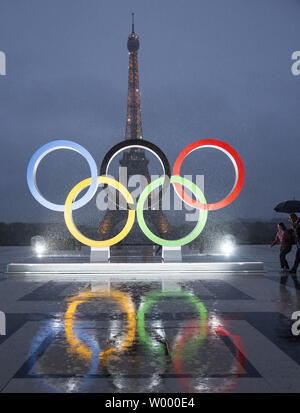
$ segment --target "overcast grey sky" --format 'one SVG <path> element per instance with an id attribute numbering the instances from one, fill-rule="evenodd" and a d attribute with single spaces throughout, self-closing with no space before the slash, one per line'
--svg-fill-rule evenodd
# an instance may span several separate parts
<path id="1" fill-rule="evenodd" d="M 172 167 L 177 156 L 186 145 L 200 138 L 219 138 L 234 146 L 243 159 L 246 173 L 245 184 L 241 194 L 234 203 L 218 213 L 220 217 L 229 218 L 274 217 L 273 207 L 282 200 L 300 197 L 299 181 L 299 116 L 300 78 L 291 74 L 291 55 L 294 50 L 300 50 L 300 0 L 105 0 L 0 0 L 0 49 L 7 55 L 7 76 L 0 76 L 0 134 L 1 140 L 0 163 L 1 176 L 0 185 L 0 221 L 40 221 L 61 220 L 61 214 L 46 210 L 33 199 L 26 185 L 26 167 L 31 156 L 43 143 L 60 138 L 73 139 L 87 148 L 100 166 L 104 154 L 112 145 L 124 139 L 126 108 L 128 64 L 127 37 L 131 28 L 130 15 L 133 10 L 136 14 L 136 31 L 140 37 L 139 65 L 144 137 L 161 147 L 166 154 Z M 66 151 L 58 151 L 51 154 L 42 162 L 38 180 L 42 192 L 52 201 L 63 202 L 70 189 L 79 181 L 89 175 L 88 168 L 80 156 Z M 232 168 L 223 155 L 211 150 L 194 152 L 184 163 L 183 174 L 205 174 L 205 193 L 209 203 L 222 198 L 233 181 Z"/>

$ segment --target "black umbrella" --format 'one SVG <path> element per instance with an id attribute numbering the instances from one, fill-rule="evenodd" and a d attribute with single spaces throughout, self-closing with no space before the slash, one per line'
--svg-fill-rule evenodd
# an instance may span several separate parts
<path id="1" fill-rule="evenodd" d="M 294 200 L 290 200 L 288 201 L 282 202 L 277 205 L 274 209 L 276 212 L 289 213 L 293 213 L 300 212 L 300 201 Z"/>

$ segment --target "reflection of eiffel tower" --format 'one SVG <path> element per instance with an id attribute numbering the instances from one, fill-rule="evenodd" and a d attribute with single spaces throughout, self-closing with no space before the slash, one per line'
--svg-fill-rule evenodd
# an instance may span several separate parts
<path id="1" fill-rule="evenodd" d="M 132 13 L 132 32 L 128 38 L 127 46 L 129 53 L 128 95 L 127 107 L 126 130 L 125 139 L 143 139 L 142 128 L 142 123 L 140 103 L 139 75 L 138 70 L 138 60 L 139 38 L 134 29 L 134 16 Z M 120 167 L 127 167 L 127 175 L 128 179 L 133 175 L 143 175 L 150 183 L 150 176 L 148 168 L 148 161 L 145 155 L 145 151 L 140 148 L 132 148 L 124 151 L 122 159 L 120 161 Z M 101 239 L 106 239 L 117 234 L 119 227 L 123 226 L 127 218 L 127 211 L 118 209 L 119 210 L 108 210 L 99 227 L 98 231 L 100 234 Z M 155 210 L 148 210 L 144 211 L 144 216 L 147 223 L 154 231 L 157 235 L 161 236 L 169 231 L 167 220 L 160 209 Z M 147 244 L 151 246 L 152 242 L 144 236 L 136 221 L 130 233 L 123 241 L 122 244 Z"/>

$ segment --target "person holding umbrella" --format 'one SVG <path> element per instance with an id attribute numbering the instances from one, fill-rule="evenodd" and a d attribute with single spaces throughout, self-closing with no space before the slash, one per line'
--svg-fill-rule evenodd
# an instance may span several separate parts
<path id="1" fill-rule="evenodd" d="M 289 221 L 291 222 L 292 226 L 295 236 L 295 240 L 297 248 L 295 259 L 293 266 L 289 272 L 292 274 L 296 274 L 300 261 L 300 220 L 296 214 L 296 212 L 300 212 L 300 201 L 294 199 L 279 203 L 274 209 L 276 212 L 283 213 L 289 213 Z"/>
<path id="2" fill-rule="evenodd" d="M 291 213 L 289 217 L 289 220 L 292 224 L 293 229 L 295 234 L 295 238 L 297 249 L 295 259 L 293 266 L 289 272 L 289 273 L 294 274 L 296 274 L 300 261 L 300 220 L 296 214 L 295 213 Z"/>
<path id="3" fill-rule="evenodd" d="M 286 258 L 286 255 L 291 251 L 293 242 L 293 237 L 292 233 L 293 231 L 289 229 L 287 229 L 284 223 L 279 223 L 277 227 L 278 227 L 278 230 L 275 239 L 270 246 L 271 249 L 275 244 L 280 244 L 280 256 L 279 254 L 280 259 L 281 271 L 285 271 L 289 270 L 289 265 Z"/>

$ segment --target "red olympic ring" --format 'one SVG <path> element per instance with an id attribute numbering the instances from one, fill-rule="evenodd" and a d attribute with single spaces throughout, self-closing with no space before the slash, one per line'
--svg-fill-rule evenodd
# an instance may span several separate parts
<path id="1" fill-rule="evenodd" d="M 243 187 L 244 179 L 244 166 L 240 157 L 236 151 L 228 144 L 222 141 L 215 139 L 203 139 L 194 142 L 187 146 L 179 155 L 175 162 L 173 170 L 173 175 L 177 175 L 180 176 L 180 168 L 185 157 L 195 150 L 204 147 L 214 147 L 224 152 L 230 159 L 234 165 L 236 176 L 235 182 L 232 189 L 224 199 L 216 203 L 204 204 L 196 200 L 194 200 L 187 194 L 185 192 L 181 184 L 177 183 L 173 183 L 175 191 L 182 200 L 194 208 L 205 210 L 218 210 L 230 204 L 238 195 Z"/>

